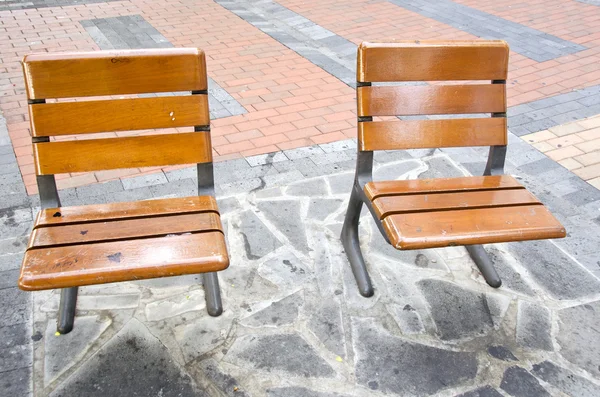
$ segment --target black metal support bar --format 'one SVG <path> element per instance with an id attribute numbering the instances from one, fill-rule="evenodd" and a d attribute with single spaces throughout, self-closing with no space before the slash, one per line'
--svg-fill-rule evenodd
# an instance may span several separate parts
<path id="1" fill-rule="evenodd" d="M 216 272 L 209 273 L 203 273 L 203 279 L 205 294 L 205 298 L 207 307 L 207 311 L 210 316 L 216 317 L 221 315 L 223 311 L 223 307 L 221 299 L 219 283 L 218 276 Z"/>
<path id="2" fill-rule="evenodd" d="M 500 287 L 502 283 L 500 278 L 494 267 L 492 262 L 482 245 L 467 245 L 465 247 L 479 269 L 487 283 L 492 287 L 496 288 Z"/>
<path id="3" fill-rule="evenodd" d="M 73 329 L 75 316 L 76 306 L 78 291 L 78 287 L 72 287 L 70 288 L 65 288 L 61 290 L 60 302 L 57 323 L 57 331 L 61 334 L 67 334 Z"/>
<path id="4" fill-rule="evenodd" d="M 61 289 L 59 309 L 57 320 L 57 331 L 61 334 L 68 334 L 73 328 L 74 324 L 78 287 Z M 42 209 L 51 208 L 59 208 L 61 205 L 54 175 L 37 175 L 36 180 L 40 197 L 40 204 Z M 50 142 L 49 136 L 33 137 L 31 142 L 35 143 Z M 33 104 L 40 104 L 45 103 L 45 99 L 38 99 L 36 100 L 29 100 L 28 103 Z"/>
<path id="5" fill-rule="evenodd" d="M 223 309 L 217 272 L 203 273 L 203 281 L 206 304 L 209 315 L 214 316 L 222 315 Z M 214 177 L 214 167 L 212 162 L 208 163 L 201 163 L 197 164 L 198 185 L 198 193 L 200 196 L 205 195 L 209 195 L 215 198 Z M 209 130 L 205 133 L 210 133 Z"/>

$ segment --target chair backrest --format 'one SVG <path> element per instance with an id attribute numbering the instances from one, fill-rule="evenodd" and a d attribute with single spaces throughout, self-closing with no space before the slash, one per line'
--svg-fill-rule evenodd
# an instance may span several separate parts
<path id="1" fill-rule="evenodd" d="M 205 54 L 200 49 L 184 49 L 136 50 L 119 50 L 79 53 L 34 54 L 25 56 L 23 63 L 32 132 L 35 170 L 38 176 L 55 174 L 129 168 L 212 162 Z M 193 132 L 170 134 L 164 133 L 149 135 L 127 136 L 103 138 L 81 139 L 79 134 L 187 127 L 195 127 Z M 175 95 L 133 98 L 131 94 L 166 93 L 176 93 L 189 91 L 192 95 Z M 47 99 L 83 98 L 87 100 L 45 103 Z M 50 141 L 50 137 L 67 136 L 78 135 L 71 140 Z M 117 98 L 126 94 L 127 98 Z"/>
<path id="2" fill-rule="evenodd" d="M 506 106 L 506 84 L 509 50 L 504 41 L 394 41 L 377 43 L 363 42 L 358 49 L 357 68 L 357 101 L 359 150 L 363 151 L 471 146 L 486 146 L 507 145 Z M 474 118 L 453 118 L 416 120 L 372 121 L 372 116 L 409 116 L 473 114 L 489 113 L 492 117 Z M 410 85 L 372 85 L 372 83 L 411 82 L 445 82 L 452 84 Z M 468 84 L 456 84 L 467 80 Z"/>

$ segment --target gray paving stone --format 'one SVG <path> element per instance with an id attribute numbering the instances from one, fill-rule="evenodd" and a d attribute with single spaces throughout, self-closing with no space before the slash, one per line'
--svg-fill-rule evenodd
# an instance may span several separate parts
<path id="1" fill-rule="evenodd" d="M 154 185 L 167 183 L 167 180 L 164 174 L 162 173 L 156 173 L 134 177 L 128 178 L 123 178 L 122 181 L 124 188 L 127 190 L 150 186 Z"/>
<path id="2" fill-rule="evenodd" d="M 384 165 L 376 168 L 373 173 L 373 179 L 382 181 L 389 180 L 395 180 L 402 179 L 408 173 L 415 170 L 421 166 L 421 162 L 417 160 L 409 160 L 401 162 Z"/>
<path id="3" fill-rule="evenodd" d="M 0 377 L 0 388 L 6 396 L 29 396 L 32 390 L 31 373 L 31 367 L 26 367 L 2 373 Z"/>
<path id="4" fill-rule="evenodd" d="M 465 393 L 464 393 L 457 396 L 455 397 L 500 397 L 502 396 L 497 390 L 492 387 L 488 385 Z"/>
<path id="5" fill-rule="evenodd" d="M 241 322 L 244 326 L 255 327 L 263 327 L 267 326 L 274 327 L 289 325 L 295 322 L 298 316 L 299 309 L 304 303 L 303 292 L 297 292 L 277 301 L 272 302 L 270 305 L 246 318 Z"/>
<path id="6" fill-rule="evenodd" d="M 552 327 L 551 320 L 551 313 L 546 307 L 536 304 L 523 301 L 519 301 L 517 320 L 516 339 L 518 344 L 526 348 L 533 349 L 537 349 L 550 351 L 554 350 L 553 348 L 551 332 Z"/>
<path id="7" fill-rule="evenodd" d="M 340 394 L 336 393 L 320 392 L 312 390 L 307 389 L 303 387 L 281 387 L 275 388 L 267 389 L 267 397 L 344 397 L 345 395 Z"/>
<path id="8" fill-rule="evenodd" d="M 78 358 L 82 356 L 88 350 L 90 346 L 104 331 L 111 324 L 109 319 L 102 320 L 97 316 L 78 316 L 76 320 L 76 327 L 69 333 L 65 335 L 55 336 L 56 324 L 52 322 L 48 322 L 44 335 L 44 384 L 48 385 L 59 376 L 71 367 L 78 362 Z"/>
<path id="9" fill-rule="evenodd" d="M 270 372 L 281 372 L 303 377 L 321 377 L 328 378 L 333 376 L 334 372 L 330 365 L 326 363 L 324 359 L 320 357 L 315 349 L 311 346 L 297 333 L 290 334 L 254 335 L 243 336 L 237 339 L 229 350 L 225 357 L 225 361 L 234 363 L 239 362 L 246 362 L 251 364 L 258 370 Z"/>
<path id="10" fill-rule="evenodd" d="M 0 290 L 0 326 L 5 326 L 24 323 L 28 323 L 31 318 L 30 297 L 31 299 L 30 293 L 22 291 L 15 287 L 13 288 L 8 288 Z"/>
<path id="11" fill-rule="evenodd" d="M 312 197 L 319 196 L 323 196 L 328 194 L 328 189 L 326 183 L 323 179 L 310 179 L 312 180 L 303 181 L 299 183 L 293 184 L 286 188 L 286 194 L 294 196 L 307 196 Z"/>
<path id="12" fill-rule="evenodd" d="M 441 340 L 451 340 L 483 335 L 494 325 L 487 297 L 483 294 L 470 291 L 447 282 L 429 279 L 419 281 L 417 284 L 422 291 L 428 303 Z"/>
<path id="13" fill-rule="evenodd" d="M 177 169 L 179 170 L 168 171 L 164 173 L 166 177 L 169 182 L 185 179 L 197 179 L 197 167 L 186 167 L 188 168 Z"/>
<path id="14" fill-rule="evenodd" d="M 258 259 L 280 247 L 282 244 L 269 230 L 255 214 L 251 211 L 247 210 L 240 214 L 240 222 L 238 228 L 244 240 L 244 246 L 246 253 L 247 259 Z"/>
<path id="15" fill-rule="evenodd" d="M 274 153 L 269 153 L 244 158 L 249 164 L 249 165 L 253 167 L 263 165 L 275 163 L 289 160 L 283 152 L 272 152 Z"/>
<path id="16" fill-rule="evenodd" d="M 284 186 L 292 182 L 296 181 L 300 179 L 304 176 L 301 172 L 297 170 L 293 170 L 293 171 L 281 173 L 273 173 L 262 177 L 263 184 L 261 188 L 270 188 L 276 186 Z"/>
<path id="17" fill-rule="evenodd" d="M 419 179 L 438 178 L 461 177 L 465 174 L 452 162 L 448 158 L 444 156 L 436 156 L 429 159 L 425 160 L 429 167 L 429 169 L 423 173 L 419 174 Z"/>
<path id="18" fill-rule="evenodd" d="M 577 375 L 568 369 L 562 368 L 549 361 L 544 361 L 534 365 L 531 371 L 535 376 L 554 386 L 563 392 L 570 396 L 577 397 L 592 397 L 600 395 L 600 385 L 595 384 L 584 378 Z"/>
<path id="19" fill-rule="evenodd" d="M 115 180 L 103 183 L 97 183 L 90 185 L 75 188 L 76 193 L 78 197 L 84 200 L 89 197 L 109 194 L 119 192 L 125 190 L 121 180 Z"/>
<path id="20" fill-rule="evenodd" d="M 343 201 L 344 200 L 338 199 L 323 199 L 318 198 L 310 200 L 307 219 L 311 219 L 323 221 L 329 216 L 336 212 L 340 207 Z"/>
<path id="21" fill-rule="evenodd" d="M 220 184 L 215 187 L 216 194 L 218 197 L 222 196 L 226 196 L 238 194 L 246 192 L 253 192 L 261 190 L 265 187 L 265 182 L 260 178 L 253 178 L 251 179 L 243 180 L 230 183 Z"/>
<path id="22" fill-rule="evenodd" d="M 584 269 L 579 264 L 575 263 L 554 245 L 546 241 L 531 241 L 525 242 L 511 243 L 508 248 L 517 261 L 526 268 L 537 283 L 553 297 L 560 300 L 576 299 L 597 293 L 600 287 L 600 282 L 594 278 Z"/>
<path id="23" fill-rule="evenodd" d="M 182 314 L 194 311 L 203 311 L 205 308 L 205 296 L 202 290 L 192 290 L 182 294 L 171 296 L 165 299 L 157 300 L 147 304 L 145 308 L 146 319 L 149 321 L 160 321 L 168 318 L 182 315 Z"/>
<path id="24" fill-rule="evenodd" d="M 266 261 L 259 266 L 258 270 L 258 274 L 269 281 L 278 286 L 281 290 L 286 291 L 297 286 L 301 285 L 310 280 L 312 273 L 308 265 L 304 263 L 291 252 L 283 251 L 276 257 Z"/>
<path id="25" fill-rule="evenodd" d="M 539 381 L 526 370 L 518 366 L 511 366 L 505 372 L 500 387 L 502 389 L 510 395 L 516 397 L 541 397 L 552 396 L 540 385 Z"/>
<path id="26" fill-rule="evenodd" d="M 8 371 L 12 371 L 20 368 L 29 367 L 32 365 L 32 361 L 33 359 L 30 345 L 17 345 L 7 348 L 0 348 L 0 356 L 2 359 L 0 362 L 0 374 Z"/>
<path id="27" fill-rule="evenodd" d="M 327 299 L 322 302 L 314 310 L 308 321 L 308 328 L 323 344 L 331 352 L 343 358 L 347 357 L 346 356 L 345 338 L 340 305 L 335 299 Z"/>
<path id="28" fill-rule="evenodd" d="M 224 215 L 238 210 L 242 207 L 241 206 L 237 198 L 233 197 L 228 197 L 230 198 L 225 198 L 221 199 L 217 198 L 218 207 L 220 215 Z"/>
<path id="29" fill-rule="evenodd" d="M 6 271 L 10 270 L 19 269 L 21 265 L 23 257 L 23 253 L 15 253 L 17 254 L 4 255 L 0 255 L 0 271 Z"/>
<path id="30" fill-rule="evenodd" d="M 422 321 L 421 317 L 416 309 L 409 304 L 405 304 L 404 306 L 400 305 L 388 305 L 387 308 L 390 313 L 391 314 L 401 330 L 403 334 L 411 335 L 412 334 L 420 334 L 425 332 L 425 328 Z"/>
<path id="31" fill-rule="evenodd" d="M 384 393 L 394 393 L 404 395 L 431 395 L 449 387 L 458 386 L 474 378 L 477 372 L 478 363 L 474 353 L 449 351 L 403 340 L 395 337 L 386 332 L 371 319 L 362 319 L 354 318 L 352 323 L 354 344 L 356 359 L 356 375 L 358 383 L 371 389 Z"/>
<path id="32" fill-rule="evenodd" d="M 321 147 L 317 146 L 308 146 L 310 147 L 305 147 L 287 150 L 283 152 L 289 160 L 294 160 L 309 157 L 315 155 L 322 155 L 325 153 Z"/>
<path id="33" fill-rule="evenodd" d="M 278 200 L 276 201 L 262 201 L 257 204 L 258 209 L 263 212 L 267 219 L 289 240 L 293 247 L 302 252 L 308 253 L 309 249 L 303 220 L 300 211 L 300 202 L 293 200 Z"/>
<path id="34" fill-rule="evenodd" d="M 330 187 L 333 194 L 345 194 L 350 195 L 354 181 L 355 176 L 353 172 L 351 173 L 346 173 L 334 175 L 327 178 Z"/>
<path id="35" fill-rule="evenodd" d="M 518 361 L 518 360 L 510 350 L 504 346 L 498 345 L 496 346 L 489 346 L 487 350 L 488 354 L 493 357 L 504 361 Z"/>
<path id="36" fill-rule="evenodd" d="M 166 397 L 209 396 L 201 390 L 196 389 L 189 375 L 174 362 L 165 346 L 140 323 L 134 319 L 129 322 L 126 326 L 85 363 L 81 367 L 75 375 L 71 377 L 50 395 L 54 397 L 80 395 L 92 397 L 97 396 L 119 395 L 140 396 L 161 395 Z"/>
<path id="37" fill-rule="evenodd" d="M 356 152 L 357 145 L 357 141 L 354 139 L 346 139 L 348 140 L 343 140 L 319 145 L 322 150 L 326 153 L 335 152 L 341 151 L 352 150 Z"/>
<path id="38" fill-rule="evenodd" d="M 600 302 L 594 302 L 561 310 L 558 312 L 559 322 L 559 330 L 556 339 L 559 346 L 561 355 L 571 362 L 577 365 L 590 373 L 596 377 L 600 376 L 600 346 L 597 342 L 600 338 Z"/>
<path id="39" fill-rule="evenodd" d="M 220 368 L 216 361 L 211 359 L 200 362 L 200 368 L 204 376 L 205 376 L 223 392 L 227 397 L 248 397 L 251 395 L 240 389 L 238 381 L 230 375 L 220 369 Z"/>
<path id="40" fill-rule="evenodd" d="M 534 292 L 530 285 L 524 280 L 520 272 L 515 269 L 507 260 L 503 254 L 495 246 L 485 246 L 486 250 L 496 270 L 502 281 L 502 287 L 511 289 L 512 290 L 529 296 L 533 296 Z"/>
<path id="41" fill-rule="evenodd" d="M 185 316 L 182 317 L 182 325 L 174 329 L 174 334 L 184 357 L 185 362 L 188 363 L 201 357 L 207 353 L 220 348 L 225 342 L 226 337 L 230 331 L 233 324 L 233 311 L 225 309 L 223 313 L 218 317 L 212 317 L 205 314 L 199 317 L 189 316 L 194 320 L 190 320 Z"/>
<path id="42" fill-rule="evenodd" d="M 11 288 L 15 287 L 17 284 L 20 271 L 19 269 L 11 269 L 13 270 L 0 271 L 0 289 Z"/>
<path id="43" fill-rule="evenodd" d="M 166 197 L 185 197 L 194 196 L 198 195 L 198 186 L 196 180 L 192 179 L 181 179 L 173 182 L 149 186 L 150 191 L 153 197 L 159 198 Z"/>

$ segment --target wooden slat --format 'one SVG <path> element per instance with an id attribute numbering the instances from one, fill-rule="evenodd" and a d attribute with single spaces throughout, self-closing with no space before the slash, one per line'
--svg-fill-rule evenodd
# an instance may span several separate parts
<path id="1" fill-rule="evenodd" d="M 223 231 L 219 215 L 213 212 L 200 213 L 132 219 L 49 227 L 39 227 L 33 230 L 28 248 L 37 248 L 64 245 L 71 245 L 95 242 L 114 241 L 145 237 L 158 237 L 172 234 L 193 233 L 211 231 Z"/>
<path id="2" fill-rule="evenodd" d="M 503 207 L 517 205 L 528 205 L 541 204 L 541 202 L 525 189 L 507 189 L 503 190 L 473 191 L 448 193 L 424 194 L 393 196 L 386 196 L 378 198 L 373 201 L 373 206 L 379 218 L 382 219 L 390 215 L 415 212 L 435 211 L 459 209 L 472 208 Z"/>
<path id="3" fill-rule="evenodd" d="M 193 48 L 175 48 L 171 49 L 119 50 L 87 52 L 59 53 L 39 53 L 25 56 L 23 62 L 28 98 L 36 99 L 132 94 L 144 93 L 200 90 L 207 90 L 207 83 L 205 57 L 203 51 Z"/>
<path id="4" fill-rule="evenodd" d="M 524 187 L 510 175 L 496 175 L 492 176 L 478 176 L 447 178 L 440 178 L 409 180 L 385 181 L 370 182 L 366 184 L 364 190 L 367 197 L 372 200 L 378 197 L 387 196 L 411 194 L 421 194 L 441 192 L 454 192 L 477 191 L 497 189 L 513 189 L 520 188 L 524 189 Z"/>
<path id="5" fill-rule="evenodd" d="M 33 136 L 53 136 L 103 132 L 183 127 L 188 126 L 201 126 L 210 124 L 207 95 L 188 95 L 184 96 L 161 97 L 129 99 L 35 104 L 29 106 Z"/>
<path id="6" fill-rule="evenodd" d="M 37 175 L 83 172 L 124 168 L 133 168 L 211 162 L 212 158 L 210 138 L 210 132 L 193 132 L 187 133 L 153 135 L 129 137 L 37 143 L 33 144 L 35 166 Z"/>
<path id="7" fill-rule="evenodd" d="M 132 202 L 124 202 L 55 208 L 42 209 L 37 216 L 34 227 L 70 225 L 80 223 L 119 220 L 158 216 L 166 214 L 184 214 L 206 212 L 218 212 L 216 200 L 211 196 L 192 196 L 190 197 L 174 198 L 147 200 Z"/>
<path id="8" fill-rule="evenodd" d="M 358 116 L 389 116 L 449 114 L 485 113 L 506 112 L 505 85 L 501 84 L 482 84 L 480 85 L 453 85 L 431 86 L 373 86 L 357 88 L 358 102 Z"/>
<path id="9" fill-rule="evenodd" d="M 364 151 L 406 149 L 416 149 L 450 147 L 507 145 L 506 117 L 496 118 L 476 118 L 454 119 L 422 120 L 383 121 L 375 122 L 358 122 L 358 129 L 359 149 Z"/>
<path id="10" fill-rule="evenodd" d="M 357 81 L 362 82 L 421 81 L 456 80 L 506 80 L 508 65 L 509 48 L 504 41 L 396 41 L 392 42 L 376 43 L 364 42 L 359 46 L 358 53 Z"/>
<path id="11" fill-rule="evenodd" d="M 18 286 L 25 290 L 41 290 L 161 277 L 219 271 L 228 267 L 229 263 L 223 232 L 207 232 L 194 234 L 122 241 L 38 249 L 29 249 L 25 254 Z"/>
<path id="12" fill-rule="evenodd" d="M 390 215 L 383 220 L 383 225 L 393 246 L 399 249 L 419 249 L 461 245 L 482 244 L 565 237 L 566 233 L 564 228 L 543 205 L 534 205 L 532 206 L 522 206 L 429 212 Z"/>

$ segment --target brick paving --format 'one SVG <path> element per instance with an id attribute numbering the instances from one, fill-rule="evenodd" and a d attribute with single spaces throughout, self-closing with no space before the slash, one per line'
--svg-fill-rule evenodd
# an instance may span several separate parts
<path id="1" fill-rule="evenodd" d="M 522 136 L 522 138 L 531 144 L 543 153 L 600 190 L 600 115 L 593 117 L 576 122 L 568 123 L 535 133 Z"/>
<path id="2" fill-rule="evenodd" d="M 504 38 L 513 44 L 508 82 L 509 124 L 511 131 L 521 136 L 600 113 L 600 72 L 596 67 L 600 59 L 600 10 L 596 5 L 573 1 L 520 2 L 502 1 L 448 1 L 427 7 L 421 2 L 352 0 L 342 3 L 331 0 L 315 1 L 179 2 L 161 1 L 85 2 L 64 0 L 59 7 L 52 7 L 53 2 L 19 2 L 25 9 L 7 10 L 14 2 L 2 2 L 0 29 L 2 63 L 0 81 L 0 108 L 7 120 L 10 135 L 28 193 L 36 192 L 27 119 L 19 61 L 23 55 L 36 51 L 96 50 L 129 42 L 129 47 L 147 44 L 123 32 L 103 41 L 94 20 L 117 18 L 138 18 L 174 46 L 197 46 L 207 51 L 209 74 L 222 100 L 213 100 L 213 142 L 217 161 L 351 138 L 355 136 L 354 97 L 353 92 L 355 45 L 363 40 L 391 37 L 434 39 Z M 66 188 L 116 178 L 170 170 L 166 168 L 59 176 L 59 188 Z"/>

